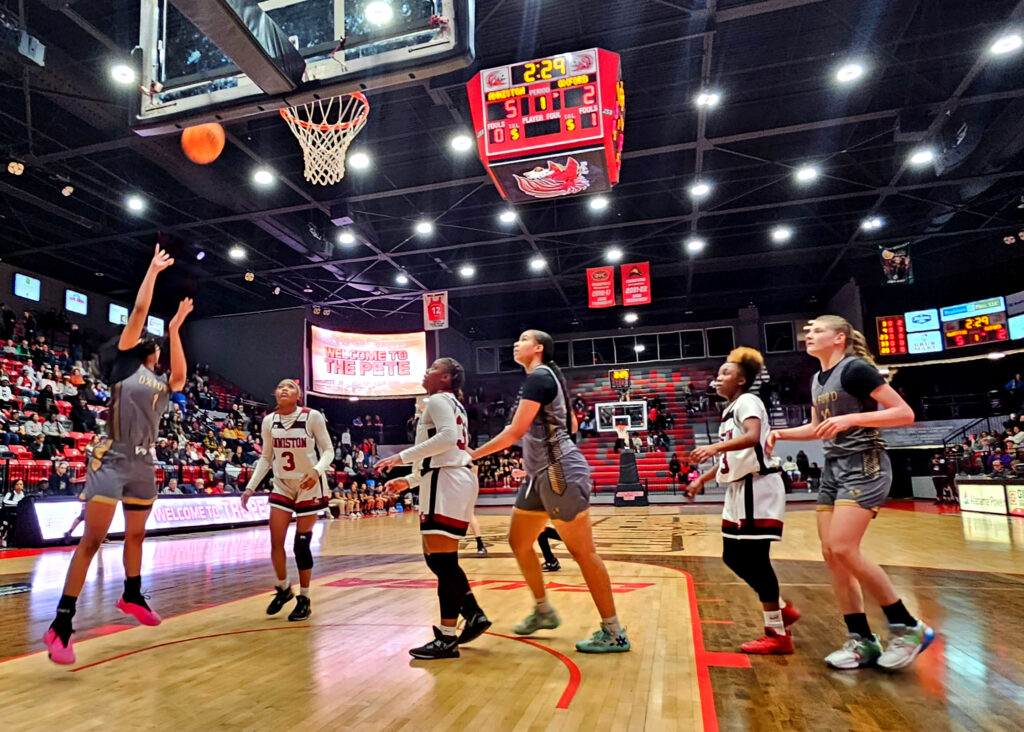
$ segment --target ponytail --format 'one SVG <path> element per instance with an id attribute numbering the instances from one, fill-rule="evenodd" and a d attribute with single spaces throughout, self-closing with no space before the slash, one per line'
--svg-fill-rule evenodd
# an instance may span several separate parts
<path id="1" fill-rule="evenodd" d="M 530 331 L 537 343 L 541 345 L 543 349 L 541 363 L 552 370 L 561 388 L 563 394 L 566 414 L 566 429 L 571 437 L 574 433 L 572 422 L 573 414 L 568 386 L 564 374 L 554 360 L 554 343 L 552 338 L 547 332 L 536 330 Z"/>
<path id="2" fill-rule="evenodd" d="M 450 357 L 444 357 L 437 360 L 444 363 L 447 371 L 451 378 L 450 382 L 452 393 L 460 403 L 464 400 L 462 388 L 465 381 L 465 371 L 463 366 L 456 360 Z"/>
<path id="3" fill-rule="evenodd" d="M 845 350 L 847 354 L 851 354 L 866 361 L 877 368 L 874 356 L 868 347 L 865 335 L 853 327 L 850 322 L 840 316 L 834 315 L 822 315 L 814 320 L 823 323 L 836 332 L 845 335 L 846 346 Z"/>

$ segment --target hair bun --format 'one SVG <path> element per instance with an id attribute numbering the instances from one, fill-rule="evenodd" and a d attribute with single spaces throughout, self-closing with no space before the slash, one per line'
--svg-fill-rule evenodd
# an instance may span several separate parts
<path id="1" fill-rule="evenodd" d="M 739 364 L 752 362 L 762 367 L 764 363 L 764 358 L 762 354 L 754 348 L 741 346 L 733 349 L 728 356 L 726 361 Z"/>

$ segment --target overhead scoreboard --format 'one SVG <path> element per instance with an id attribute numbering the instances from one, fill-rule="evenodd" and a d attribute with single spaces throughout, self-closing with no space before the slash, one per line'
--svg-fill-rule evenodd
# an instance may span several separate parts
<path id="1" fill-rule="evenodd" d="M 878 317 L 875 321 L 879 356 L 891 356 L 925 354 L 990 343 L 1024 338 L 1024 328 L 1017 325 L 1022 316 L 1017 313 L 1024 305 L 1011 304 L 1008 309 L 1006 297 L 994 297 L 941 308 L 912 311 L 903 314 Z"/>
<path id="2" fill-rule="evenodd" d="M 513 204 L 609 190 L 619 181 L 625 119 L 625 99 L 618 54 L 594 48 L 479 71 L 466 85 L 480 157 L 502 196 Z"/>

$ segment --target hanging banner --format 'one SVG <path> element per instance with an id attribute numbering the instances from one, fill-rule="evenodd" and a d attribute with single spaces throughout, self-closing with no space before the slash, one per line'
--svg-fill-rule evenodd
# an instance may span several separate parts
<path id="1" fill-rule="evenodd" d="M 589 308 L 613 307 L 616 303 L 614 281 L 614 267 L 608 265 L 607 267 L 591 268 L 587 269 L 587 279 L 589 302 Z"/>
<path id="2" fill-rule="evenodd" d="M 448 295 L 447 291 L 442 292 L 426 293 L 423 296 L 423 306 L 424 330 L 431 331 L 445 329 L 449 328 Z"/>
<path id="3" fill-rule="evenodd" d="M 622 288 L 623 298 L 623 306 L 641 305 L 651 303 L 650 271 L 648 262 L 621 265 Z"/>
<path id="4" fill-rule="evenodd" d="M 886 284 L 912 284 L 914 280 L 910 248 L 912 244 L 908 242 L 897 246 L 880 248 L 880 259 Z"/>

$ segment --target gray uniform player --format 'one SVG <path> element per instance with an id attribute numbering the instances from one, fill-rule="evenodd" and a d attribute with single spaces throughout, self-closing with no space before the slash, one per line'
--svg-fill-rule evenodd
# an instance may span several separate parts
<path id="1" fill-rule="evenodd" d="M 818 499 L 819 510 L 829 510 L 838 505 L 856 505 L 876 513 L 888 498 L 892 480 L 891 463 L 885 450 L 886 444 L 877 427 L 855 426 L 823 440 L 825 460 Z M 812 406 L 820 423 L 833 417 L 878 411 L 878 403 L 870 396 L 874 390 L 886 383 L 874 366 L 862 359 L 847 356 L 834 367 L 816 374 L 812 382 Z"/>
<path id="2" fill-rule="evenodd" d="M 908 666 L 932 642 L 934 631 L 907 611 L 886 572 L 859 549 L 866 529 L 888 496 L 892 480 L 891 470 L 880 429 L 913 423 L 915 413 L 879 374 L 863 335 L 840 316 L 825 315 L 810 322 L 806 328 L 806 352 L 819 360 L 822 369 L 812 380 L 812 417 L 810 425 L 771 431 L 765 448 L 770 451 L 776 440 L 822 440 L 826 459 L 818 502 L 817 524 L 824 559 L 833 579 L 833 586 L 849 635 L 847 643 L 824 659 L 827 665 L 840 669 L 855 669 L 873 664 L 890 671 Z M 878 636 L 872 633 L 864 609 L 864 589 L 879 602 L 891 628 L 891 639 L 884 652 Z"/>
<path id="3" fill-rule="evenodd" d="M 544 331 L 527 330 L 514 345 L 514 359 L 528 372 L 511 423 L 498 435 L 470 454 L 474 459 L 498 452 L 522 440 L 527 481 L 519 489 L 510 526 L 509 542 L 536 602 L 535 610 L 513 630 L 519 635 L 530 635 L 539 630 L 557 628 L 562 622 L 547 598 L 541 567 L 533 545 L 550 518 L 566 546 L 578 564 L 601 617 L 601 628 L 590 638 L 575 644 L 578 651 L 597 653 L 630 651 L 630 643 L 618 619 L 607 569 L 595 549 L 589 513 L 589 500 L 592 484 L 589 464 L 570 437 L 574 427 L 565 380 L 553 359 L 554 342 Z"/>
<path id="4" fill-rule="evenodd" d="M 171 369 L 169 376 L 158 374 L 156 370 L 160 355 L 159 342 L 143 333 L 157 275 L 174 262 L 158 245 L 126 325 L 116 344 L 112 342 L 101 350 L 101 367 L 112 390 L 107 419 L 107 435 L 88 450 L 83 536 L 72 558 L 55 619 L 43 637 L 50 659 L 59 664 L 72 664 L 76 661 L 72 643 L 72 618 L 93 557 L 104 540 L 119 502 L 123 508 L 125 529 L 124 550 L 125 588 L 116 608 L 146 625 L 158 625 L 162 618 L 149 606 L 141 591 L 142 544 L 145 534 L 145 524 L 157 495 L 153 451 L 160 417 L 166 408 L 170 392 L 182 389 L 186 379 L 187 367 L 180 337 L 180 327 L 192 309 L 192 299 L 183 300 L 168 327 Z"/>

